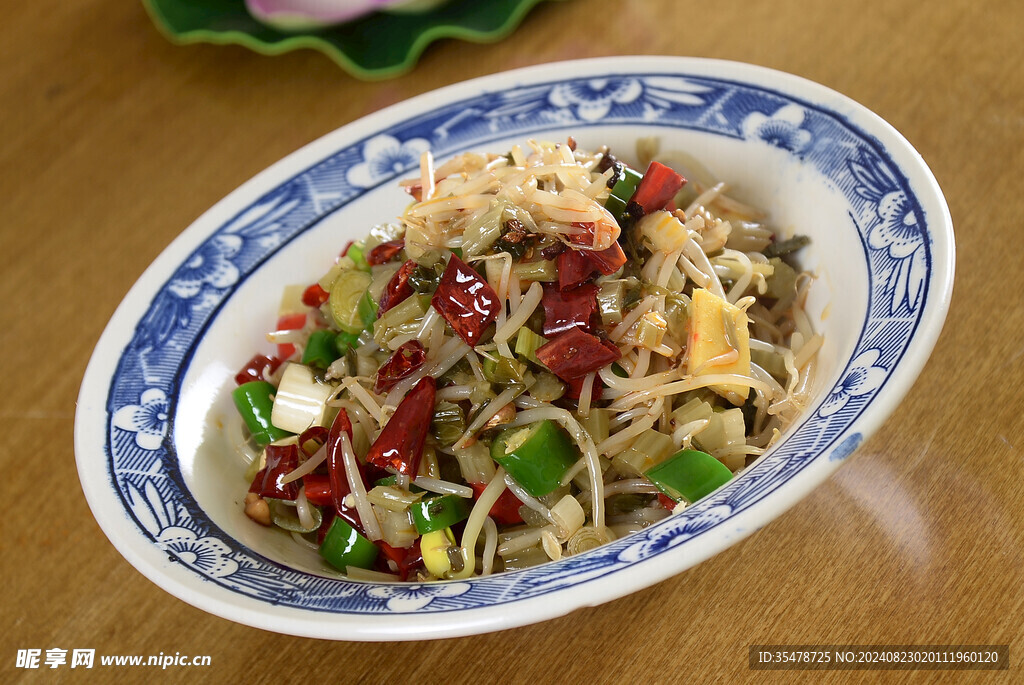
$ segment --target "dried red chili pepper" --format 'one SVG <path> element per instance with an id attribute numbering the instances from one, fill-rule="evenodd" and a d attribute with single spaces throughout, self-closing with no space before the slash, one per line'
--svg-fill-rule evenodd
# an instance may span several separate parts
<path id="1" fill-rule="evenodd" d="M 380 468 L 390 467 L 404 475 L 414 476 L 417 474 L 425 440 L 433 416 L 436 391 L 436 380 L 429 375 L 418 382 L 399 404 L 392 416 L 370 448 L 366 456 L 366 462 Z"/>
<path id="2" fill-rule="evenodd" d="M 257 494 L 261 497 L 289 500 L 295 500 L 298 495 L 298 486 L 297 482 L 284 483 L 280 482 L 283 477 L 298 467 L 298 446 L 294 443 L 285 445 L 275 444 L 268 445 L 265 450 L 266 465 L 256 475 L 248 491 Z"/>
<path id="3" fill-rule="evenodd" d="M 306 315 L 303 311 L 298 313 L 288 314 L 279 317 L 277 321 L 276 331 L 286 331 L 302 329 L 305 325 L 306 321 Z M 295 346 L 290 343 L 282 343 L 277 345 L 278 352 L 277 357 L 282 360 L 290 358 L 295 353 Z"/>
<path id="4" fill-rule="evenodd" d="M 600 251 L 590 250 L 581 250 L 580 252 L 588 257 L 592 263 L 592 267 L 604 275 L 609 275 L 614 273 L 626 263 L 627 259 L 623 249 L 616 241 L 608 248 Z M 594 226 L 593 222 L 573 222 L 574 227 L 586 229 L 587 232 L 578 234 L 569 234 L 569 240 L 575 245 L 588 246 L 593 244 L 593 236 Z"/>
<path id="5" fill-rule="evenodd" d="M 313 307 L 318 307 L 325 303 L 329 297 L 329 293 L 321 287 L 318 283 L 314 283 L 306 288 L 303 293 L 301 299 L 306 306 Z"/>
<path id="6" fill-rule="evenodd" d="M 518 510 L 523 504 L 515 495 L 512 491 L 505 488 L 495 503 L 491 508 L 488 515 L 498 523 L 505 525 L 512 525 L 524 522 Z M 487 484 L 483 483 L 469 483 L 474 492 L 474 499 L 478 499 L 485 488 Z"/>
<path id="7" fill-rule="evenodd" d="M 591 251 L 586 254 L 594 266 L 601 274 L 608 275 L 612 274 L 619 270 L 627 261 L 626 255 L 618 242 L 613 242 L 611 246 L 605 250 L 599 251 Z"/>
<path id="8" fill-rule="evenodd" d="M 237 372 L 234 378 L 237 385 L 241 385 L 248 382 L 265 380 L 264 373 L 271 374 L 280 366 L 281 360 L 276 357 L 269 357 L 265 355 L 256 354 Z"/>
<path id="9" fill-rule="evenodd" d="M 362 524 L 356 509 L 345 504 L 345 500 L 351 491 L 346 473 L 341 443 L 342 433 L 347 434 L 350 444 L 353 436 L 352 426 L 345 410 L 340 409 L 329 431 L 327 446 L 327 454 L 328 476 L 331 493 L 331 502 L 335 513 L 359 531 L 365 534 Z M 359 477 L 365 481 L 365 476 L 360 472 Z"/>
<path id="10" fill-rule="evenodd" d="M 366 262 L 372 266 L 383 264 L 388 262 L 395 258 L 404 248 L 405 244 L 404 239 L 400 239 L 392 241 L 384 242 L 372 248 L 366 256 Z"/>
<path id="11" fill-rule="evenodd" d="M 485 330 L 496 318 L 501 305 L 493 288 L 474 270 L 453 254 L 450 259 L 431 301 L 432 305 L 467 344 L 474 346 L 479 343 Z"/>
<path id="12" fill-rule="evenodd" d="M 301 433 L 298 439 L 298 445 L 306 459 L 310 457 L 323 445 L 326 444 L 329 438 L 329 429 L 323 426 L 312 426 Z"/>
<path id="13" fill-rule="evenodd" d="M 399 269 L 386 285 L 380 299 L 378 309 L 378 318 L 390 309 L 403 301 L 413 294 L 414 290 L 409 284 L 409 278 L 417 268 L 417 262 L 408 259 Z"/>
<path id="14" fill-rule="evenodd" d="M 554 285 L 545 285 L 541 303 L 544 309 L 545 315 L 543 327 L 543 334 L 548 337 L 564 332 L 572 328 L 579 327 L 585 329 L 589 327 L 592 314 L 597 311 L 597 286 L 593 284 L 586 284 L 564 292 Z"/>
<path id="15" fill-rule="evenodd" d="M 595 371 L 619 359 L 621 355 L 617 347 L 612 344 L 606 344 L 600 339 L 575 326 L 537 349 L 535 353 L 539 360 L 555 374 L 564 380 L 569 381 L 583 376 L 590 372 Z"/>
<path id="16" fill-rule="evenodd" d="M 402 379 L 409 376 L 422 366 L 426 358 L 426 353 L 421 343 L 417 340 L 413 339 L 401 345 L 383 365 L 378 370 L 374 387 L 374 392 L 379 394 L 388 391 Z"/>
<path id="17" fill-rule="evenodd" d="M 566 380 L 567 388 L 566 393 L 566 397 L 570 399 L 579 400 L 582 395 L 582 390 L 585 376 L 581 376 L 573 379 Z M 599 376 L 595 376 L 591 393 L 591 403 L 600 399 L 601 392 L 603 388 L 603 383 Z"/>
<path id="18" fill-rule="evenodd" d="M 565 291 L 575 287 L 589 280 L 596 269 L 586 252 L 569 248 L 557 256 L 558 286 L 560 291 Z"/>
<path id="19" fill-rule="evenodd" d="M 311 473 L 304 475 L 302 479 L 307 500 L 312 504 L 319 506 L 333 506 L 332 492 L 330 484 L 330 479 L 328 475 Z"/>
<path id="20" fill-rule="evenodd" d="M 390 573 L 394 572 L 386 562 L 389 560 L 394 562 L 398 569 L 399 576 L 402 581 L 406 581 L 413 570 L 422 565 L 422 555 L 418 538 L 409 548 L 396 548 L 381 540 L 374 541 L 384 554 L 384 558 L 378 558 L 382 571 Z"/>
<path id="21" fill-rule="evenodd" d="M 680 175 L 670 168 L 656 161 L 652 161 L 649 166 L 636 190 L 630 200 L 640 206 L 646 215 L 664 208 L 687 181 Z"/>

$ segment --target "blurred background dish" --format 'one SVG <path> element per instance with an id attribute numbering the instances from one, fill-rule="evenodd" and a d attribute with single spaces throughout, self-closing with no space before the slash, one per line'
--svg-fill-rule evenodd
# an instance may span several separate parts
<path id="1" fill-rule="evenodd" d="M 543 0 L 421 0 L 388 7 L 389 11 L 376 11 L 363 15 L 370 5 L 384 6 L 380 0 L 365 0 L 349 3 L 335 12 L 324 9 L 329 3 L 305 0 L 287 5 L 305 7 L 309 13 L 297 16 L 276 11 L 284 4 L 277 0 L 208 0 L 199 3 L 186 0 L 143 0 L 154 22 L 171 41 L 181 44 L 204 43 L 240 45 L 265 55 L 276 55 L 296 49 L 309 48 L 322 52 L 354 76 L 365 79 L 389 78 L 404 73 L 413 67 L 426 47 L 436 40 L 451 38 L 477 42 L 498 41 L 511 33 L 531 9 Z"/>

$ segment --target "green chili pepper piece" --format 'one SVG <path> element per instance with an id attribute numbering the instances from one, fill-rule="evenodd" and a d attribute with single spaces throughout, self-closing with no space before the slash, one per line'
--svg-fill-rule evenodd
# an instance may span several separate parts
<path id="1" fill-rule="evenodd" d="M 678 452 L 668 459 L 646 471 L 645 475 L 666 495 L 676 501 L 685 500 L 690 503 L 696 502 L 730 480 L 733 474 L 727 467 L 711 455 L 697 450 L 687 449 Z"/>
<path id="2" fill-rule="evenodd" d="M 321 556 L 330 564 L 341 571 L 345 571 L 347 567 L 370 568 L 376 560 L 379 548 L 362 535 L 340 517 L 336 517 L 332 523 L 319 549 Z"/>
<path id="3" fill-rule="evenodd" d="M 337 334 L 335 338 L 335 346 L 339 356 L 343 355 L 359 346 L 359 334 L 349 333 L 344 331 Z"/>
<path id="4" fill-rule="evenodd" d="M 262 446 L 291 435 L 291 433 L 275 427 L 271 422 L 273 403 L 272 397 L 276 390 L 271 383 L 264 381 L 253 381 L 239 386 L 232 392 L 233 400 L 249 431 L 257 443 Z"/>
<path id="5" fill-rule="evenodd" d="M 352 243 L 345 254 L 345 256 L 351 258 L 354 263 L 355 268 L 367 272 L 371 272 L 371 267 L 366 260 L 365 255 L 366 250 L 361 243 Z"/>
<path id="6" fill-rule="evenodd" d="M 325 329 L 320 329 L 312 333 L 308 339 L 302 358 L 302 363 L 306 365 L 325 369 L 339 357 L 336 342 L 336 334 L 332 331 Z"/>
<path id="7" fill-rule="evenodd" d="M 628 168 L 624 168 L 622 178 L 614 185 L 608 198 L 607 198 L 605 206 L 617 221 L 621 220 L 627 204 L 629 200 L 633 195 L 643 177 L 643 175 L 636 171 Z"/>
<path id="8" fill-rule="evenodd" d="M 469 517 L 470 509 L 465 499 L 453 494 L 449 494 L 414 503 L 410 508 L 414 525 L 420 535 L 449 527 Z"/>
<path id="9" fill-rule="evenodd" d="M 552 420 L 546 420 L 525 426 L 505 430 L 494 439 L 491 446 L 491 456 L 498 463 L 530 494 L 536 497 L 547 495 L 558 487 L 563 476 L 577 459 L 578 455 L 568 435 Z"/>
<path id="10" fill-rule="evenodd" d="M 378 303 L 373 300 L 368 290 L 367 290 L 359 301 L 358 306 L 358 313 L 365 329 L 371 329 L 378 316 Z"/>

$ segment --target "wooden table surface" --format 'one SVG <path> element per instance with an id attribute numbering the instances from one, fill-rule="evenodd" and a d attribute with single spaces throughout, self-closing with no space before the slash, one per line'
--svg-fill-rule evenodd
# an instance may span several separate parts
<path id="1" fill-rule="evenodd" d="M 511 38 L 490 46 L 447 40 L 430 46 L 413 72 L 387 81 L 360 82 L 312 50 L 266 58 L 238 47 L 172 45 L 158 33 L 139 2 L 41 0 L 8 4 L 0 48 L 0 182 L 4 211 L 0 218 L 3 387 L 0 402 L 0 501 L 6 502 L 1 535 L 0 682 L 134 681 L 146 678 L 172 682 L 584 682 L 729 682 L 756 678 L 821 682 L 883 678 L 909 682 L 1009 681 L 1024 674 L 1024 401 L 1024 309 L 1021 305 L 1024 136 L 1024 4 L 1014 0 L 811 2 L 576 0 L 538 5 Z M 197 216 L 252 175 L 309 141 L 382 107 L 458 80 L 568 58 L 622 54 L 692 55 L 744 61 L 795 73 L 851 96 L 896 126 L 922 154 L 948 197 L 957 235 L 957 280 L 945 329 L 920 378 L 892 417 L 835 475 L 767 528 L 687 572 L 625 598 L 529 627 L 463 639 L 393 644 L 338 643 L 276 635 L 209 615 L 156 588 L 117 553 L 93 520 L 79 485 L 72 446 L 76 394 L 94 345 L 120 300 L 150 262 Z M 1012 666 L 1009 672 L 750 672 L 747 645 L 756 644 L 1010 644 Z M 154 669 L 18 669 L 18 649 L 94 648 L 97 654 L 210 654 L 209 667 Z"/>

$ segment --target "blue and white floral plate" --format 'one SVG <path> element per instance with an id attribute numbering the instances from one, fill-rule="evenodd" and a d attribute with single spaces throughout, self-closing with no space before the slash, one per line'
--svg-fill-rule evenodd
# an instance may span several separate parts
<path id="1" fill-rule="evenodd" d="M 81 482 L 95 517 L 118 550 L 141 572 L 173 595 L 216 615 L 276 632 L 351 640 L 404 640 L 464 635 L 529 624 L 619 597 L 688 569 L 767 524 L 825 479 L 896 407 L 922 368 L 942 327 L 953 283 L 954 245 L 951 220 L 940 190 L 922 159 L 897 131 L 861 106 L 828 89 L 797 77 L 749 65 L 687 58 L 619 57 L 548 65 L 490 76 L 432 92 L 350 124 L 305 147 L 243 185 L 185 230 L 145 272 L 118 308 L 94 352 L 81 387 L 76 420 L 76 451 Z M 326 270 L 341 245 L 400 212 L 406 200 L 394 181 L 415 171 L 420 152 L 428 148 L 440 159 L 464 150 L 500 150 L 531 137 L 562 141 L 570 133 L 584 146 L 607 144 L 628 159 L 638 137 L 659 135 L 663 149 L 686 149 L 733 186 L 735 194 L 768 209 L 778 226 L 813 237 L 804 264 L 818 274 L 809 299 L 809 312 L 826 339 L 814 385 L 815 400 L 777 447 L 716 493 L 677 516 L 588 553 L 536 568 L 487 578 L 423 585 L 396 585 L 346 581 L 287 536 L 252 525 L 242 512 L 244 461 L 233 451 L 230 426 L 237 421 L 229 396 L 234 370 L 260 348 L 284 284 L 310 282 Z"/>

